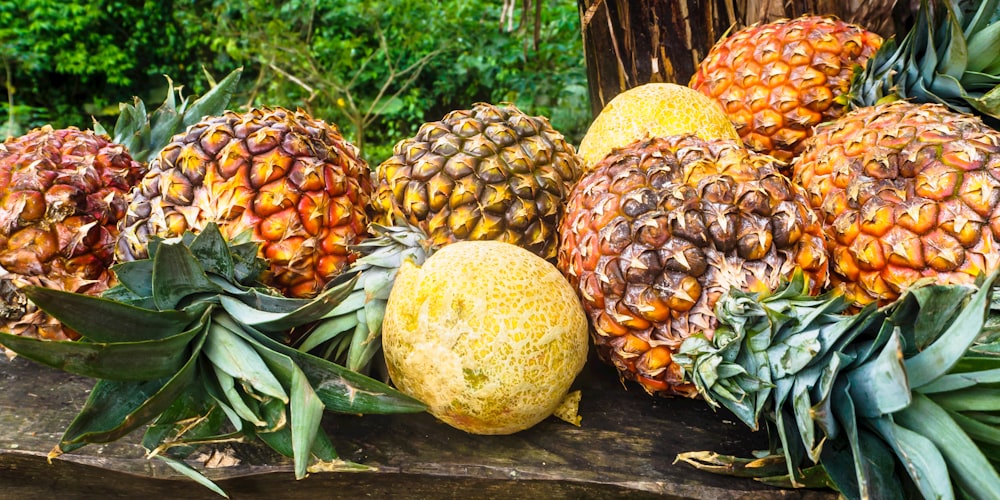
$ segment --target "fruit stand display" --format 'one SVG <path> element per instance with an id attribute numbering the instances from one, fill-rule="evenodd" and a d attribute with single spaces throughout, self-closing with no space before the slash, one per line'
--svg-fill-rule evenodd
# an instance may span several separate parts
<path id="1" fill-rule="evenodd" d="M 124 106 L 113 133 L 44 127 L 5 142 L 0 150 L 0 353 L 0 488 L 21 497 L 99 487 L 103 495 L 330 495 L 730 498 L 995 498 L 1000 492 L 1000 145 L 1000 1 L 923 0 L 898 36 L 885 38 L 857 24 L 811 13 L 734 29 L 698 58 L 688 84 L 620 81 L 618 89 L 591 73 L 601 108 L 577 151 L 544 116 L 531 116 L 511 104 L 476 103 L 424 124 L 379 164 L 369 166 L 335 126 L 301 111 L 267 107 L 227 110 L 240 69 L 195 100 L 169 86 L 166 103 L 148 115 L 141 100 Z M 594 15 L 623 16 L 623 4 L 579 2 L 586 33 Z M 684 22 L 716 25 L 721 17 L 707 11 Z"/>

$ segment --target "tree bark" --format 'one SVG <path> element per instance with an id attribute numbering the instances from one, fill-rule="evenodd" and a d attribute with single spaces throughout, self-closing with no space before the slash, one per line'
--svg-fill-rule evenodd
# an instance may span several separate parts
<path id="1" fill-rule="evenodd" d="M 652 82 L 669 82 L 687 84 L 697 65 L 716 41 L 728 31 L 738 29 L 759 21 L 767 22 L 785 17 L 792 18 L 807 14 L 832 14 L 888 37 L 894 30 L 891 12 L 897 0 L 578 0 L 578 4 L 587 68 L 592 113 L 595 117 L 616 94 L 640 84 Z"/>

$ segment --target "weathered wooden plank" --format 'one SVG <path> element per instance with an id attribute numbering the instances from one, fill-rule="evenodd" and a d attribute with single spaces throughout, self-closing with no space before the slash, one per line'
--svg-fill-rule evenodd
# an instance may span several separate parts
<path id="1" fill-rule="evenodd" d="M 371 472 L 317 473 L 295 482 L 290 461 L 254 444 L 230 444 L 203 451 L 238 458 L 238 465 L 205 469 L 206 474 L 237 498 L 317 494 L 346 496 L 406 494 L 415 497 L 533 497 L 556 498 L 606 497 L 749 498 L 834 498 L 829 492 L 778 490 L 747 480 L 717 476 L 672 463 L 677 452 L 706 449 L 743 454 L 764 445 L 764 436 L 752 433 L 723 413 L 715 413 L 700 401 L 651 398 L 635 388 L 625 392 L 611 369 L 592 360 L 578 382 L 584 394 L 581 405 L 582 427 L 575 427 L 552 418 L 529 430 L 510 436 L 473 436 L 441 424 L 427 414 L 376 416 L 328 415 L 323 422 L 343 458 L 372 467 Z M 0 494 L 22 498 L 99 489 L 101 496 L 180 495 L 186 498 L 211 498 L 212 494 L 157 462 L 144 459 L 138 433 L 112 444 L 88 446 L 47 463 L 45 457 L 86 398 L 93 381 L 45 368 L 19 358 L 0 361 Z"/>

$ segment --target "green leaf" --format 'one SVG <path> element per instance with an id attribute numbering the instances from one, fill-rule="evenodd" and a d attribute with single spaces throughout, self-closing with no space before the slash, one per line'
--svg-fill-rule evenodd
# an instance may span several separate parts
<path id="1" fill-rule="evenodd" d="M 305 352 L 309 352 L 320 345 L 350 330 L 353 330 L 357 323 L 357 314 L 349 313 L 341 316 L 324 319 L 316 324 L 310 332 L 304 337 L 299 349 Z"/>
<path id="2" fill-rule="evenodd" d="M 142 260 L 127 261 L 116 264 L 112 268 L 120 284 L 126 287 L 136 295 L 140 297 L 151 297 L 153 293 L 152 285 L 153 263 L 151 259 L 140 259 Z"/>
<path id="3" fill-rule="evenodd" d="M 948 464 L 948 468 L 952 478 L 961 488 L 976 498 L 991 498 L 1000 488 L 1000 476 L 976 445 L 947 412 L 926 396 L 916 393 L 909 407 L 893 415 L 898 424 L 931 440 L 941 452 Z"/>
<path id="4" fill-rule="evenodd" d="M 217 116 L 227 107 L 237 87 L 243 68 L 239 67 L 230 73 L 213 87 L 192 103 L 186 111 L 183 126 L 188 127 L 196 123 L 201 120 L 206 116 Z"/>
<path id="5" fill-rule="evenodd" d="M 385 414 L 418 412 L 425 411 L 426 407 L 421 403 L 403 394 L 383 383 L 330 362 L 280 343 L 253 329 L 246 329 L 237 333 L 262 344 L 267 349 L 289 356 L 301 369 L 328 410 L 352 414 Z M 231 322 L 231 319 L 219 318 L 219 323 Z"/>
<path id="6" fill-rule="evenodd" d="M 29 286 L 22 289 L 26 296 L 40 308 L 67 326 L 89 339 L 100 342 L 112 342 L 162 339 L 184 331 L 206 311 L 207 305 L 181 310 L 166 310 L 160 311 L 144 309 L 102 298 L 47 288 Z"/>
<path id="7" fill-rule="evenodd" d="M 924 498 L 952 499 L 954 495 L 945 460 L 933 442 L 917 433 L 896 424 L 888 417 L 868 420 L 873 427 L 891 447 Z"/>
<path id="8" fill-rule="evenodd" d="M 858 425 L 857 413 L 850 395 L 850 385 L 847 381 L 835 388 L 833 394 L 833 409 L 840 425 L 845 430 L 841 438 L 835 441 L 830 439 L 824 446 L 821 455 L 821 461 L 840 490 L 847 496 L 857 498 L 900 498 L 902 489 L 894 473 L 894 465 L 893 454 L 879 438 L 869 431 Z M 849 470 L 853 470 L 853 481 L 850 474 Z"/>
<path id="9" fill-rule="evenodd" d="M 263 427 L 268 424 L 249 406 L 247 402 L 239 392 L 236 387 L 235 378 L 231 375 L 223 370 L 217 365 L 213 364 L 213 369 L 223 396 L 228 404 L 229 408 L 233 410 L 237 416 L 257 427 Z"/>
<path id="10" fill-rule="evenodd" d="M 222 306 L 236 319 L 241 323 L 252 326 L 259 330 L 270 333 L 281 332 L 312 322 L 319 320 L 340 303 L 350 294 L 357 279 L 357 274 L 350 280 L 339 284 L 324 291 L 321 295 L 309 300 L 301 300 L 301 305 L 293 311 L 288 313 L 272 313 L 253 308 L 241 301 L 227 296 L 220 297 Z"/>
<path id="11" fill-rule="evenodd" d="M 902 359 L 902 349 L 897 328 L 878 356 L 846 373 L 850 384 L 850 395 L 859 415 L 871 418 L 877 417 L 897 411 L 909 405 L 911 399 L 907 376 Z"/>
<path id="12" fill-rule="evenodd" d="M 235 273 L 233 259 L 229 248 L 216 223 L 209 223 L 197 234 L 189 246 L 190 251 L 200 264 L 203 270 L 208 273 L 214 273 L 231 280 L 235 280 Z"/>
<path id="13" fill-rule="evenodd" d="M 76 416 L 64 433 L 59 446 L 62 451 L 66 452 L 89 443 L 111 442 L 124 436 L 130 432 L 154 419 L 173 404 L 190 385 L 196 371 L 197 363 L 205 336 L 201 335 L 186 364 L 173 376 L 149 381 L 118 381 L 100 380 L 96 383 L 80 413 Z"/>
<path id="14" fill-rule="evenodd" d="M 981 288 L 977 291 L 944 333 L 933 343 L 923 351 L 904 361 L 911 388 L 918 388 L 931 382 L 948 372 L 962 356 L 977 337 L 984 324 L 988 311 L 987 307 L 993 282 L 996 278 L 995 272 Z"/>
<path id="15" fill-rule="evenodd" d="M 304 374 L 289 358 L 285 357 L 280 361 L 292 370 L 291 385 L 291 399 L 290 406 L 292 441 L 294 454 L 295 472 L 297 480 L 305 477 L 309 458 L 317 435 L 320 431 L 320 425 L 324 409 L 324 405 L 317 395 Z M 278 354 L 263 348 L 269 353 Z"/>
<path id="16" fill-rule="evenodd" d="M 203 330 L 203 325 L 197 325 L 192 329 L 167 338 L 132 342 L 98 343 L 82 341 L 49 341 L 0 333 L 0 344 L 27 359 L 68 372 L 94 378 L 123 381 L 144 381 L 158 379 L 173 375 L 187 362 L 189 355 L 189 346 Z"/>
<path id="17" fill-rule="evenodd" d="M 280 382 L 271 371 L 257 352 L 244 338 L 231 330 L 227 323 L 219 320 L 221 315 L 216 314 L 209 328 L 204 350 L 207 357 L 219 369 L 237 379 L 248 384 L 261 393 L 278 399 L 284 402 L 288 403 L 288 396 Z"/>
<path id="18" fill-rule="evenodd" d="M 1000 426 L 996 423 L 991 423 L 983 422 L 959 412 L 949 411 L 949 414 L 956 423 L 968 434 L 970 438 L 977 442 L 1000 446 Z"/>
<path id="19" fill-rule="evenodd" d="M 968 53 L 972 55 L 969 59 L 968 70 L 976 72 L 984 70 L 991 61 L 986 55 L 995 53 L 995 48 L 1000 46 L 1000 23 L 993 23 L 987 27 L 973 34 L 967 41 Z"/>
<path id="20" fill-rule="evenodd" d="M 171 457 L 184 458 L 196 449 L 190 443 L 205 439 L 217 440 L 226 417 L 224 413 L 202 384 L 190 384 L 149 426 L 143 436 L 142 446 L 150 451 L 147 456 L 155 456 L 167 452 Z M 195 380 L 206 377 L 203 364 L 196 367 Z"/>
<path id="21" fill-rule="evenodd" d="M 203 475 L 189 466 L 186 462 L 157 454 L 156 458 L 162 461 L 178 472 L 201 485 L 221 496 L 226 498 L 230 498 L 220 487 Z"/>
<path id="22" fill-rule="evenodd" d="M 995 369 L 973 372 L 950 373 L 920 388 L 920 392 L 926 394 L 955 391 L 981 384 L 1000 384 L 1000 368 Z"/>
<path id="23" fill-rule="evenodd" d="M 971 293 L 970 288 L 962 286 L 930 285 L 910 289 L 908 295 L 912 295 L 916 300 L 920 310 L 914 315 L 912 311 L 895 311 L 891 317 L 894 323 L 899 324 L 913 323 L 913 330 L 915 334 L 915 347 L 917 351 L 923 350 L 941 335 L 949 323 L 950 324 L 961 309 L 964 299 Z M 915 316 L 916 322 L 911 318 Z"/>
<path id="24" fill-rule="evenodd" d="M 957 411 L 969 411 L 1000 412 L 1000 388 L 971 387 L 963 389 L 935 394 L 931 396 L 934 402 L 946 409 Z"/>
<path id="25" fill-rule="evenodd" d="M 173 309 L 178 307 L 186 297 L 194 294 L 205 293 L 220 293 L 221 289 L 209 279 L 195 257 L 188 248 L 179 243 L 162 243 L 153 260 L 153 297 L 158 309 Z"/>

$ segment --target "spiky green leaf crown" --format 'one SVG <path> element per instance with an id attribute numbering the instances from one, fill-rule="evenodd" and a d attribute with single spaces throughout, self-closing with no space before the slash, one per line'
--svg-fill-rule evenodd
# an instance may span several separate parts
<path id="1" fill-rule="evenodd" d="M 238 68 L 217 83 L 213 83 L 210 89 L 194 101 L 182 95 L 181 87 L 175 87 L 172 80 L 167 76 L 168 87 L 164 101 L 153 113 L 147 114 L 144 102 L 136 96 L 132 104 L 124 103 L 119 104 L 120 113 L 114 127 L 112 141 L 125 146 L 133 159 L 142 163 L 147 163 L 163 149 L 175 134 L 182 132 L 205 117 L 219 115 L 226 109 L 242 74 L 242 68 Z M 93 128 L 95 132 L 110 135 L 104 127 L 95 120 Z"/>
<path id="2" fill-rule="evenodd" d="M 873 305 L 854 315 L 841 315 L 844 305 L 838 297 L 810 297 L 800 275 L 771 295 L 763 296 L 734 290 L 723 296 L 716 305 L 720 326 L 713 336 L 690 337 L 676 357 L 709 403 L 728 407 L 746 424 L 755 429 L 763 416 L 779 441 L 780 457 L 754 462 L 702 452 L 683 454 L 677 458 L 709 470 L 731 472 L 797 486 L 813 481 L 831 481 L 847 498 L 894 498 L 908 492 L 927 498 L 953 498 L 958 492 L 985 499 L 1000 489 L 1000 364 L 999 343 L 980 344 L 995 335 L 986 325 L 995 274 L 976 286 L 918 283 L 895 303 L 877 310 Z"/>
<path id="3" fill-rule="evenodd" d="M 275 450 L 294 459 L 296 476 L 303 477 L 313 456 L 323 462 L 350 466 L 339 460 L 320 424 L 323 409 L 354 414 L 423 411 L 423 405 L 382 383 L 276 341 L 287 329 L 322 320 L 352 292 L 358 276 L 349 274 L 335 280 L 315 299 L 285 298 L 255 284 L 265 264 L 257 258 L 256 245 L 228 245 L 215 225 L 208 225 L 200 234 L 150 243 L 150 258 L 116 266 L 121 282 L 102 298 L 37 287 L 25 289 L 27 296 L 49 314 L 82 335 L 82 341 L 46 341 L 0 333 L 0 344 L 26 358 L 61 369 L 99 379 L 82 411 L 70 425 L 53 454 L 58 454 L 87 444 L 114 440 L 151 421 L 142 443 L 153 456 L 161 457 L 174 467 L 220 492 L 179 460 L 200 443 L 256 437 Z"/>
<path id="4" fill-rule="evenodd" d="M 877 53 L 869 60 L 864 68 L 856 70 L 849 93 L 851 104 L 857 107 L 870 106 L 886 100 L 909 99 L 918 102 L 941 103 L 958 112 L 977 114 L 993 127 L 1000 125 L 1000 47 L 1000 0 L 984 0 L 980 2 L 953 0 L 921 0 L 914 24 L 901 42 L 891 39 L 885 41 Z"/>

